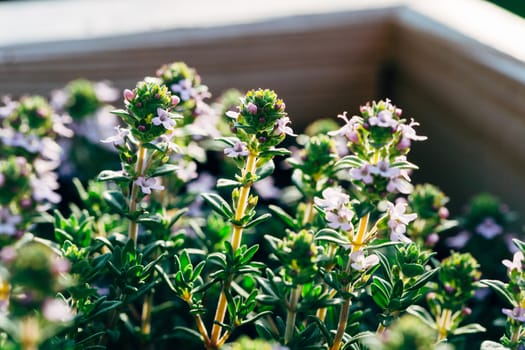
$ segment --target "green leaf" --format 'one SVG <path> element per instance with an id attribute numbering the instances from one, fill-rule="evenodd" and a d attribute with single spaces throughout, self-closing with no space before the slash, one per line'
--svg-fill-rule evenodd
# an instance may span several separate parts
<path id="1" fill-rule="evenodd" d="M 257 181 L 261 180 L 269 176 L 273 173 L 275 169 L 275 165 L 273 161 L 274 160 L 270 160 L 268 161 L 262 165 L 262 167 L 257 168 L 255 173 L 257 177 Z"/>
<path id="2" fill-rule="evenodd" d="M 339 245 L 344 245 L 342 246 L 350 245 L 348 238 L 344 236 L 337 231 L 332 229 L 325 228 L 320 230 L 314 235 L 314 239 L 317 241 L 327 241 L 335 243 Z"/>
<path id="3" fill-rule="evenodd" d="M 509 304 L 514 305 L 515 305 L 515 303 L 514 298 L 513 298 L 511 293 L 507 290 L 508 285 L 498 280 L 492 280 L 484 279 L 479 282 L 480 284 L 481 285 L 492 288 L 495 291 L 506 300 Z"/>
<path id="4" fill-rule="evenodd" d="M 186 339 L 197 340 L 201 342 L 203 341 L 202 337 L 198 331 L 185 327 L 174 327 L 173 332 L 162 337 L 160 338 L 167 339 L 177 338 L 180 339 Z"/>
<path id="5" fill-rule="evenodd" d="M 420 288 L 424 286 L 428 280 L 429 281 L 439 270 L 439 268 L 437 268 L 427 271 L 419 277 L 415 283 L 407 285 L 406 288 L 407 291 L 415 290 Z"/>
<path id="6" fill-rule="evenodd" d="M 218 179 L 216 187 L 219 188 L 224 188 L 241 187 L 242 185 L 243 184 L 239 182 L 234 180 L 222 178 L 221 178 L 219 179 Z"/>
<path id="7" fill-rule="evenodd" d="M 121 109 L 116 109 L 118 110 L 111 111 L 111 113 L 116 115 L 120 117 L 125 123 L 133 125 L 138 119 L 133 115 L 129 113 L 125 110 Z"/>
<path id="8" fill-rule="evenodd" d="M 222 142 L 228 145 L 229 146 L 234 146 L 238 140 L 237 138 L 233 137 L 219 137 L 214 139 L 217 141 Z"/>
<path id="9" fill-rule="evenodd" d="M 249 228 L 257 225 L 271 218 L 273 216 L 269 213 L 266 213 L 252 220 L 246 224 L 245 223 L 244 228 Z"/>
<path id="10" fill-rule="evenodd" d="M 123 172 L 122 171 L 102 170 L 97 177 L 97 180 L 103 182 L 107 181 L 124 182 L 128 182 L 131 180 L 129 176 L 123 174 Z"/>
<path id="11" fill-rule="evenodd" d="M 510 348 L 508 348 L 499 343 L 492 341 L 490 341 L 486 340 L 488 341 L 483 341 L 481 344 L 480 350 L 510 350 Z"/>
<path id="12" fill-rule="evenodd" d="M 110 207 L 112 209 L 117 212 L 117 213 L 122 214 L 126 213 L 128 211 L 128 207 L 126 199 L 120 191 L 116 191 L 115 190 L 111 191 L 106 191 L 103 193 L 103 197 L 106 202 Z"/>
<path id="13" fill-rule="evenodd" d="M 290 228 L 297 228 L 297 224 L 293 217 L 291 216 L 282 209 L 279 207 L 275 205 L 269 205 L 269 210 L 275 214 Z"/>
<path id="14" fill-rule="evenodd" d="M 167 227 L 168 229 L 172 227 L 188 210 L 188 208 L 184 208 L 175 212 L 172 216 Z"/>
<path id="15" fill-rule="evenodd" d="M 420 275 L 424 273 L 425 271 L 424 267 L 422 265 L 415 263 L 404 263 L 406 264 L 401 264 L 401 269 L 404 275 L 408 277 L 415 277 Z"/>
<path id="16" fill-rule="evenodd" d="M 206 202 L 219 214 L 228 219 L 234 218 L 233 211 L 229 204 L 219 195 L 214 193 L 205 193 L 201 195 Z"/>
<path id="17" fill-rule="evenodd" d="M 469 334 L 474 333 L 485 332 L 486 330 L 484 327 L 479 324 L 475 323 L 471 324 L 469 324 L 455 329 L 452 333 L 454 335 Z"/>
<path id="18" fill-rule="evenodd" d="M 370 286 L 370 293 L 373 299 L 380 308 L 384 309 L 388 308 L 390 296 L 392 292 L 392 287 L 389 282 L 377 276 L 373 276 L 373 281 Z"/>
<path id="19" fill-rule="evenodd" d="M 435 321 L 429 312 L 424 308 L 418 305 L 412 305 L 408 307 L 406 311 L 410 314 L 415 316 L 421 320 L 423 322 L 433 329 L 436 329 L 436 323 Z"/>
<path id="20" fill-rule="evenodd" d="M 274 148 L 267 151 L 264 151 L 260 153 L 260 157 L 263 158 L 272 158 L 276 156 L 287 156 L 291 155 L 291 153 L 288 149 L 284 148 Z"/>
<path id="21" fill-rule="evenodd" d="M 171 173 L 175 171 L 179 168 L 177 165 L 173 164 L 163 164 L 155 169 L 149 176 L 152 177 L 156 177 L 165 175 Z"/>

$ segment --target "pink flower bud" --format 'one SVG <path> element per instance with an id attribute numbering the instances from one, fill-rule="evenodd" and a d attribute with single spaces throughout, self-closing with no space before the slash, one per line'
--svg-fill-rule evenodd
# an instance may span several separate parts
<path id="1" fill-rule="evenodd" d="M 439 235 L 436 233 L 431 233 L 431 234 L 427 236 L 425 243 L 427 246 L 432 247 L 439 241 Z"/>
<path id="2" fill-rule="evenodd" d="M 135 97 L 135 93 L 131 90 L 129 89 L 125 89 L 123 92 L 123 97 L 124 95 L 125 100 L 130 101 L 134 99 Z"/>
<path id="3" fill-rule="evenodd" d="M 468 307 L 466 307 L 462 309 L 462 313 L 464 316 L 468 316 L 472 314 L 472 310 Z"/>
<path id="4" fill-rule="evenodd" d="M 441 219 L 447 219 L 449 216 L 449 212 L 447 208 L 446 207 L 442 207 L 438 210 L 438 214 Z"/>
<path id="5" fill-rule="evenodd" d="M 180 99 L 177 95 L 173 95 L 171 100 L 172 106 L 176 106 L 180 103 Z"/>
<path id="6" fill-rule="evenodd" d="M 249 102 L 247 106 L 247 109 L 250 114 L 255 115 L 257 112 L 257 106 L 251 102 Z"/>

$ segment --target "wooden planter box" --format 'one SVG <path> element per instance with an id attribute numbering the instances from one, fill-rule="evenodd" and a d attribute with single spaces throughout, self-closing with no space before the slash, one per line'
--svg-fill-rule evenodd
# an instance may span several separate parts
<path id="1" fill-rule="evenodd" d="M 415 1 L 384 0 L 362 1 L 284 1 L 270 0 L 248 4 L 244 1 L 214 2 L 199 5 L 157 1 L 154 9 L 149 3 L 132 3 L 120 0 L 103 2 L 46 2 L 0 3 L 0 94 L 45 93 L 75 78 L 110 79 L 120 88 L 131 87 L 146 75 L 152 75 L 161 64 L 181 59 L 198 69 L 204 81 L 215 95 L 230 87 L 245 89 L 259 87 L 274 88 L 285 100 L 296 129 L 319 117 L 333 117 L 345 110 L 355 114 L 359 105 L 369 100 L 388 97 L 405 110 L 405 115 L 421 122 L 420 134 L 429 135 L 429 141 L 415 145 L 412 158 L 422 169 L 413 176 L 417 182 L 428 181 L 438 185 L 453 198 L 452 207 L 462 204 L 472 195 L 481 191 L 488 191 L 498 195 L 518 211 L 525 213 L 525 54 L 525 21 L 491 5 L 477 0 L 437 0 Z"/>

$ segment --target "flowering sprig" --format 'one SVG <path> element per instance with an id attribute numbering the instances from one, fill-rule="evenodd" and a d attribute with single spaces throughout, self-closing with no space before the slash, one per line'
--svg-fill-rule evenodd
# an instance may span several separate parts
<path id="1" fill-rule="evenodd" d="M 420 306 L 414 305 L 409 308 L 409 312 L 416 316 L 436 330 L 437 336 L 437 342 L 445 341 L 448 337 L 471 333 L 484 332 L 485 328 L 476 323 L 460 325 L 471 313 L 471 309 L 467 306 L 467 302 L 473 297 L 481 275 L 478 262 L 468 253 L 459 253 L 453 252 L 450 256 L 442 260 L 438 275 L 438 283 L 427 293 L 426 300 L 430 309 L 430 313 Z"/>
<path id="2" fill-rule="evenodd" d="M 525 277 L 525 269 L 524 271 L 525 261 L 524 255 L 525 249 L 525 243 L 516 239 L 512 241 L 518 249 L 514 254 L 512 260 L 505 259 L 501 262 L 507 269 L 508 282 L 505 283 L 499 280 L 482 280 L 480 284 L 490 287 L 500 295 L 510 306 L 502 309 L 501 312 L 507 317 L 506 322 L 505 333 L 499 342 L 507 349 L 515 350 L 519 349 L 525 345 L 525 288 L 523 284 Z"/>

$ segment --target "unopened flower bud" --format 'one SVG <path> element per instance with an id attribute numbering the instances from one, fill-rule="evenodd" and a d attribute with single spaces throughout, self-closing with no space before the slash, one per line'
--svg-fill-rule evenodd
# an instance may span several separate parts
<path id="1" fill-rule="evenodd" d="M 432 247 L 439 241 L 439 235 L 436 233 L 431 233 L 431 234 L 427 236 L 425 243 L 427 246 Z"/>
<path id="2" fill-rule="evenodd" d="M 142 107 L 142 103 L 139 101 L 140 102 L 136 102 L 135 105 L 135 106 L 139 108 Z"/>
<path id="3" fill-rule="evenodd" d="M 462 309 L 462 313 L 464 316 L 468 316 L 472 314 L 472 312 L 471 308 L 467 307 L 465 307 Z"/>
<path id="4" fill-rule="evenodd" d="M 27 198 L 23 198 L 20 200 L 20 204 L 21 208 L 26 209 L 30 208 L 32 204 L 32 202 L 31 198 L 25 197 Z"/>
<path id="5" fill-rule="evenodd" d="M 137 127 L 137 131 L 138 130 L 142 132 L 143 132 L 147 129 L 146 128 L 144 125 L 140 125 Z"/>
<path id="6" fill-rule="evenodd" d="M 251 102 L 249 102 L 247 106 L 248 113 L 253 114 L 251 115 L 255 115 L 257 112 L 257 106 Z"/>
<path id="7" fill-rule="evenodd" d="M 177 95 L 173 95 L 171 100 L 172 106 L 176 106 L 180 103 L 180 99 Z"/>
<path id="8" fill-rule="evenodd" d="M 135 97 L 135 93 L 131 90 L 129 89 L 125 89 L 123 92 L 123 97 L 124 95 L 125 100 L 130 101 L 134 99 Z"/>
<path id="9" fill-rule="evenodd" d="M 438 295 L 434 292 L 431 292 L 426 295 L 426 300 L 429 301 L 434 300 L 437 296 Z"/>
<path id="10" fill-rule="evenodd" d="M 455 292 L 455 288 L 449 285 L 445 285 L 444 287 L 445 291 L 449 294 L 451 294 Z"/>
<path id="11" fill-rule="evenodd" d="M 449 212 L 447 208 L 446 207 L 442 207 L 438 210 L 438 214 L 441 219 L 447 219 L 449 216 Z"/>

